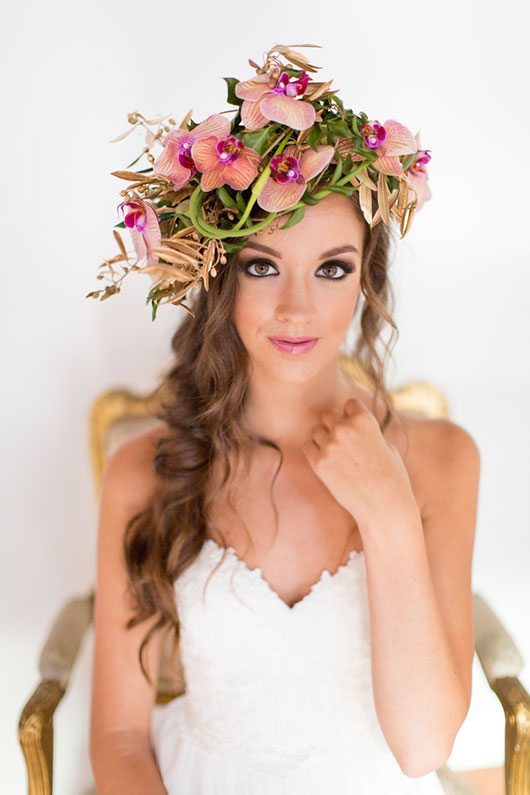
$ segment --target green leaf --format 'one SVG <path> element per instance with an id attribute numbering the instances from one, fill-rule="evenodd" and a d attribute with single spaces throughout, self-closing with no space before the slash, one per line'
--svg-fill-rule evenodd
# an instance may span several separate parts
<path id="1" fill-rule="evenodd" d="M 216 190 L 217 195 L 225 207 L 233 209 L 237 209 L 238 206 L 236 202 L 233 198 L 229 193 L 225 185 Z"/>
<path id="2" fill-rule="evenodd" d="M 286 223 L 281 226 L 281 229 L 287 229 L 293 226 L 297 223 L 303 219 L 305 212 L 305 207 L 300 207 L 293 212 L 290 218 Z"/>
<path id="3" fill-rule="evenodd" d="M 315 205 L 319 203 L 319 200 L 313 197 L 309 192 L 310 191 L 306 191 L 301 198 L 301 202 L 302 201 L 307 205 Z"/>
<path id="4" fill-rule="evenodd" d="M 242 213 L 246 208 L 246 203 L 242 195 L 242 191 L 237 191 L 235 198 L 237 205 L 237 206 Z"/>
<path id="5" fill-rule="evenodd" d="M 316 150 L 317 146 L 322 138 L 322 131 L 320 125 L 316 122 L 312 127 L 308 136 L 307 140 L 310 147 Z"/>
<path id="6" fill-rule="evenodd" d="M 237 97 L 235 93 L 235 85 L 240 81 L 236 78 L 232 77 L 224 77 L 224 79 L 227 84 L 227 101 L 229 104 L 238 105 L 238 106 L 242 104 L 242 100 Z"/>
<path id="7" fill-rule="evenodd" d="M 123 221 L 114 225 L 114 228 L 125 228 L 125 224 L 124 221 Z"/>
<path id="8" fill-rule="evenodd" d="M 350 136 L 350 130 L 348 126 L 345 121 L 340 119 L 338 120 L 332 120 L 328 122 L 328 128 L 332 131 L 335 136 L 348 137 Z"/>
<path id="9" fill-rule="evenodd" d="M 356 189 L 354 186 L 346 187 L 347 186 L 331 185 L 332 184 L 323 186 L 322 190 L 327 190 L 349 196 L 351 196 Z"/>
<path id="10" fill-rule="evenodd" d="M 334 172 L 331 179 L 331 185 L 334 185 L 340 178 L 342 174 L 343 170 L 344 161 L 339 151 L 336 149 L 336 155 L 338 159 Z"/>
<path id="11" fill-rule="evenodd" d="M 243 133 L 239 136 L 245 145 L 253 149 L 261 155 L 266 151 L 271 139 L 271 131 L 269 127 L 265 127 L 259 130 Z"/>

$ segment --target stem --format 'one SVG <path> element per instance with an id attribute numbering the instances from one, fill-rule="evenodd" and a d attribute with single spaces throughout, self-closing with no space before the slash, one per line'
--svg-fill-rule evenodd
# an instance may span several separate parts
<path id="1" fill-rule="evenodd" d="M 270 160 L 269 162 L 255 183 L 252 190 L 250 198 L 243 214 L 236 225 L 234 226 L 232 231 L 236 231 L 241 228 L 249 216 L 252 208 L 260 194 L 266 182 L 270 175 Z M 290 129 L 287 134 L 280 143 L 275 152 L 275 156 L 281 153 L 287 144 L 290 138 Z"/>
<path id="2" fill-rule="evenodd" d="M 277 212 L 272 212 L 255 224 L 240 230 L 235 227 L 231 229 L 220 229 L 209 224 L 200 216 L 200 207 L 204 193 L 198 184 L 193 193 L 190 202 L 189 212 L 193 225 L 205 236 L 220 239 L 245 237 L 266 227 L 276 216 Z"/>

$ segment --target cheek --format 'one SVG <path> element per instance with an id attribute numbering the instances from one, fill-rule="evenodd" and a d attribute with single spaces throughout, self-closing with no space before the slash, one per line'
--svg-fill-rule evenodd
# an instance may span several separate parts
<path id="1" fill-rule="evenodd" d="M 341 336 L 345 333 L 351 323 L 356 307 L 360 290 L 360 285 L 356 283 L 355 285 L 349 285 L 344 290 L 338 289 L 333 291 L 329 290 L 327 294 L 320 299 L 319 314 L 329 331 Z"/>
<path id="2" fill-rule="evenodd" d="M 239 283 L 233 307 L 233 312 L 234 322 L 243 341 L 252 337 L 253 332 L 263 326 L 268 320 L 270 323 L 270 314 L 273 310 L 269 305 L 272 300 L 264 289 L 258 294 L 258 289 L 252 290 L 253 285 L 247 283 L 246 285 L 242 278 Z"/>

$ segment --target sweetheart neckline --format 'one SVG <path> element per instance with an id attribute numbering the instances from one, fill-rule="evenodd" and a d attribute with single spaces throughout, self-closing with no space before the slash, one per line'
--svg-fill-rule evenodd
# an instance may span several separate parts
<path id="1" fill-rule="evenodd" d="M 296 612 L 298 608 L 309 600 L 318 591 L 325 579 L 333 581 L 338 578 L 349 569 L 354 560 L 363 560 L 364 548 L 360 550 L 353 549 L 349 552 L 348 557 L 346 562 L 342 564 L 332 573 L 327 568 L 322 570 L 319 577 L 311 586 L 309 591 L 300 599 L 290 605 L 274 590 L 270 584 L 264 577 L 261 567 L 250 568 L 246 562 L 237 555 L 236 549 L 232 546 L 228 546 L 224 547 L 219 544 L 211 537 L 207 537 L 203 543 L 209 543 L 220 552 L 226 550 L 231 557 L 235 565 L 239 567 L 246 575 L 252 577 L 263 586 L 266 592 L 282 606 L 290 614 Z"/>

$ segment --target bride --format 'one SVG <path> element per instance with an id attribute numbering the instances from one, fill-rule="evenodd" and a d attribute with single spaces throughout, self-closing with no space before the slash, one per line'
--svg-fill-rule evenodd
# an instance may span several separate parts
<path id="1" fill-rule="evenodd" d="M 443 793 L 437 771 L 447 760 L 470 703 L 473 644 L 471 573 L 479 474 L 479 451 L 470 433 L 452 421 L 423 419 L 397 411 L 391 404 L 377 347 L 383 322 L 390 322 L 389 231 L 385 223 L 370 229 L 360 212 L 358 197 L 332 194 L 307 209 L 304 219 L 290 228 L 258 231 L 228 261 L 208 289 L 195 293 L 195 317 L 187 316 L 172 337 L 175 364 L 164 384 L 165 401 L 158 426 L 123 443 L 107 463 L 100 503 L 91 730 L 91 759 L 99 795 L 247 795 L 254 793 L 389 795 Z M 165 705 L 155 705 L 156 679 L 164 632 L 176 631 L 187 691 Z M 339 365 L 339 351 L 357 311 L 361 319 L 356 351 L 372 374 L 376 389 L 368 391 L 346 378 Z"/>

